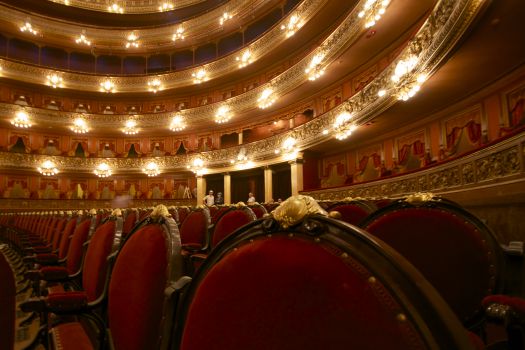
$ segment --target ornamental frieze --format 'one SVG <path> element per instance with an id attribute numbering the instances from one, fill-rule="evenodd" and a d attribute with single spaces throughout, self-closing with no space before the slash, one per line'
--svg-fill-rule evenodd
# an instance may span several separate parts
<path id="1" fill-rule="evenodd" d="M 467 186 L 485 185 L 489 181 L 500 181 L 520 179 L 525 178 L 525 167 L 519 159 L 519 150 L 525 146 L 525 133 L 503 141 L 495 145 L 478 151 L 467 156 L 435 166 L 429 169 L 423 169 L 407 175 L 402 175 L 387 179 L 378 180 L 364 184 L 355 184 L 348 187 L 302 192 L 319 200 L 342 200 L 347 197 L 374 198 L 381 198 L 386 197 L 393 198 L 400 197 L 417 192 L 431 191 L 435 193 L 441 193 L 446 192 L 450 189 L 457 189 Z"/>

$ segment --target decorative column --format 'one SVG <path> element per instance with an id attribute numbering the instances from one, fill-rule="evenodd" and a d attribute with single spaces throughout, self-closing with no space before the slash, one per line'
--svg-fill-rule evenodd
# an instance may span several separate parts
<path id="1" fill-rule="evenodd" d="M 224 191 L 223 196 L 224 200 L 224 204 L 227 205 L 231 204 L 231 176 L 229 173 L 225 173 L 224 176 Z"/>
<path id="2" fill-rule="evenodd" d="M 267 165 L 264 169 L 264 200 L 266 203 L 271 202 L 269 201 L 273 199 L 273 192 L 272 173 L 273 173 L 272 169 L 268 166 Z"/>
<path id="3" fill-rule="evenodd" d="M 197 181 L 197 205 L 199 205 L 203 204 L 203 201 L 206 194 L 206 182 L 205 178 L 201 175 L 197 175 L 196 177 Z"/>
<path id="4" fill-rule="evenodd" d="M 298 192 L 303 190 L 303 159 L 297 159 L 289 162 L 291 167 L 291 194 L 292 196 L 297 195 L 300 193 Z"/>
<path id="5" fill-rule="evenodd" d="M 243 134 L 242 129 L 238 134 L 238 145 L 242 145 L 243 143 Z"/>

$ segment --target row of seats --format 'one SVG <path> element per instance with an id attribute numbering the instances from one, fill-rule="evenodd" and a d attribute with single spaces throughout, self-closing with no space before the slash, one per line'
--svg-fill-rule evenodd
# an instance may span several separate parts
<path id="1" fill-rule="evenodd" d="M 342 213 L 331 212 L 329 216 L 312 198 L 300 196 L 288 199 L 269 216 L 242 205 L 232 207 L 160 208 L 146 214 L 130 209 L 123 214 L 116 211 L 104 218 L 97 214 L 67 218 L 49 217 L 0 216 L 2 239 L 10 244 L 1 247 L 12 266 L 30 266 L 37 269 L 12 269 L 22 284 L 31 281 L 33 298 L 20 304 L 24 311 L 39 314 L 45 329 L 43 345 L 63 348 L 99 348 L 109 341 L 118 349 L 172 348 L 195 349 L 276 348 L 296 349 L 339 348 L 343 343 L 366 349 L 467 349 L 472 347 L 464 327 L 477 331 L 482 328 L 484 297 L 498 292 L 501 284 L 501 253 L 489 230 L 478 220 L 454 204 L 442 199 L 412 197 L 386 206 L 361 222 L 367 232 L 341 221 Z M 65 234 L 69 243 L 66 261 L 41 253 L 57 239 L 60 245 Z M 41 267 L 47 263 L 66 265 Z M 83 315 L 71 318 L 72 312 Z M 413 268 L 410 261 L 425 277 Z"/>

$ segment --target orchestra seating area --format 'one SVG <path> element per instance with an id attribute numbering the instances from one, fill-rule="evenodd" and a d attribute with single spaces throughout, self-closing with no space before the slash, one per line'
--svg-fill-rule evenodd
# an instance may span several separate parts
<path id="1" fill-rule="evenodd" d="M 454 202 L 428 193 L 417 193 L 401 199 L 317 201 L 307 196 L 293 196 L 281 203 L 224 206 L 168 207 L 161 204 L 154 208 L 93 209 L 88 212 L 0 212 L 0 349 L 175 349 L 190 350 L 213 349 L 438 349 L 524 349 L 525 301 L 521 281 L 523 248 L 521 242 L 498 242 L 493 232 L 478 218 Z"/>

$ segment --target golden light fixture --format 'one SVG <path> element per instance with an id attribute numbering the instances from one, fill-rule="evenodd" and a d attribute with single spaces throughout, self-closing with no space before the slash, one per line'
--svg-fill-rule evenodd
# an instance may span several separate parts
<path id="1" fill-rule="evenodd" d="M 199 84 L 205 81 L 209 80 L 207 73 L 204 69 L 200 68 L 202 69 L 197 70 L 196 72 L 192 73 L 193 81 L 194 83 Z"/>
<path id="2" fill-rule="evenodd" d="M 31 23 L 28 21 L 26 21 L 23 26 L 20 27 L 20 31 L 25 33 L 25 32 L 35 35 L 39 34 L 38 33 L 38 31 L 32 27 Z"/>
<path id="3" fill-rule="evenodd" d="M 168 2 L 163 2 L 158 8 L 159 11 L 161 12 L 173 10 L 174 6 L 173 4 Z"/>
<path id="4" fill-rule="evenodd" d="M 55 74 L 47 75 L 46 80 L 47 78 L 47 85 L 52 87 L 55 88 L 59 87 L 63 87 L 63 78 L 58 75 L 59 74 L 53 73 Z"/>
<path id="5" fill-rule="evenodd" d="M 280 28 L 285 31 L 286 35 L 286 37 L 289 37 L 295 34 L 296 31 L 302 27 L 304 23 L 300 21 L 300 17 L 299 16 L 294 14 L 289 18 L 288 23 L 289 24 L 284 25 L 283 23 Z"/>
<path id="6" fill-rule="evenodd" d="M 88 126 L 84 118 L 79 117 L 75 119 L 72 126 L 70 127 L 73 132 L 81 134 L 87 133 L 89 130 Z"/>
<path id="7" fill-rule="evenodd" d="M 149 177 L 153 177 L 159 175 L 160 173 L 159 167 L 157 163 L 153 161 L 151 161 L 146 164 L 146 166 L 141 170 Z"/>
<path id="8" fill-rule="evenodd" d="M 365 28 L 369 28 L 375 25 L 386 11 L 386 7 L 390 4 L 390 0 L 367 0 L 364 5 L 363 10 L 358 13 L 358 18 L 365 18 Z"/>
<path id="9" fill-rule="evenodd" d="M 137 124 L 136 120 L 130 119 L 127 122 L 126 120 L 125 126 L 122 131 L 126 134 L 129 135 L 134 135 L 138 133 L 138 129 L 136 128 Z"/>
<path id="10" fill-rule="evenodd" d="M 233 18 L 233 17 L 230 13 L 226 12 L 225 11 L 221 17 L 220 16 L 219 22 L 221 26 L 227 21 Z"/>
<path id="11" fill-rule="evenodd" d="M 275 150 L 275 154 L 281 154 L 284 160 L 292 160 L 297 158 L 298 152 L 297 148 L 296 147 L 297 141 L 294 137 L 290 136 L 288 136 L 283 142 L 280 148 L 279 148 Z"/>
<path id="12" fill-rule="evenodd" d="M 246 152 L 245 148 L 241 148 L 241 149 L 239 153 L 235 159 L 230 160 L 230 164 L 235 165 L 236 169 L 243 170 L 247 169 L 255 167 L 254 166 L 254 162 L 250 160 L 246 154 Z"/>
<path id="13" fill-rule="evenodd" d="M 133 32 L 131 32 L 127 37 L 127 41 L 125 45 L 126 48 L 138 48 L 140 44 L 139 45 L 138 39 L 139 37 Z"/>
<path id="14" fill-rule="evenodd" d="M 265 88 L 267 89 L 264 89 L 257 101 L 258 105 L 259 108 L 264 109 L 270 107 L 276 100 L 273 89 L 269 88 Z"/>
<path id="15" fill-rule="evenodd" d="M 116 92 L 114 83 L 109 79 L 107 79 L 100 83 L 100 91 L 103 92 L 108 93 L 112 93 Z"/>
<path id="16" fill-rule="evenodd" d="M 242 68 L 252 63 L 253 60 L 251 58 L 251 52 L 248 48 L 247 50 L 245 50 L 241 56 L 236 57 L 236 61 L 240 62 L 239 63 L 239 68 Z"/>
<path id="17" fill-rule="evenodd" d="M 59 172 L 55 165 L 52 161 L 48 160 L 47 160 L 43 162 L 40 167 L 37 168 L 38 172 L 45 176 L 53 176 L 58 174 Z"/>
<path id="18" fill-rule="evenodd" d="M 317 79 L 324 74 L 326 68 L 322 67 L 322 62 L 325 56 L 325 52 L 322 52 L 315 54 L 311 61 L 307 68 L 306 67 L 305 72 L 307 74 L 309 81 L 313 81 Z"/>
<path id="19" fill-rule="evenodd" d="M 337 116 L 333 124 L 333 127 L 335 134 L 336 139 L 343 140 L 349 137 L 356 128 L 356 125 L 349 122 L 353 119 L 353 115 L 347 111 L 344 111 Z"/>
<path id="20" fill-rule="evenodd" d="M 185 36 L 184 35 L 184 28 L 181 26 L 180 25 L 172 36 L 172 41 L 183 40 L 184 40 Z"/>
<path id="21" fill-rule="evenodd" d="M 423 83 L 426 81 L 427 77 L 425 74 L 419 74 L 416 79 L 409 80 L 405 82 L 400 87 L 399 85 L 397 94 L 398 100 L 407 101 L 418 93 Z"/>
<path id="22" fill-rule="evenodd" d="M 215 115 L 215 122 L 219 124 L 225 123 L 229 121 L 231 118 L 231 114 L 228 106 L 227 106 L 224 105 L 219 107 Z"/>
<path id="23" fill-rule="evenodd" d="M 108 7 L 108 11 L 114 13 L 120 13 L 120 14 L 124 13 L 124 9 L 117 4 L 119 3 L 114 3 L 109 6 Z"/>
<path id="24" fill-rule="evenodd" d="M 15 126 L 15 127 L 24 128 L 28 128 L 32 126 L 28 115 L 24 110 L 20 110 L 16 112 L 15 117 L 12 121 L 11 119 L 11 124 Z"/>
<path id="25" fill-rule="evenodd" d="M 160 80 L 161 79 L 156 78 L 148 82 L 148 90 L 151 92 L 155 93 L 158 91 L 162 90 L 162 84 Z"/>
<path id="26" fill-rule="evenodd" d="M 183 118 L 180 114 L 176 114 L 172 119 L 172 120 L 169 127 L 171 131 L 176 131 L 176 132 L 184 130 L 186 127 L 186 125 Z"/>
<path id="27" fill-rule="evenodd" d="M 391 77 L 392 82 L 397 82 L 401 80 L 404 76 L 410 73 L 414 70 L 417 65 L 418 61 L 418 58 L 414 55 L 410 55 L 408 58 L 400 60 L 397 64 L 395 68 L 394 73 Z"/>
<path id="28" fill-rule="evenodd" d="M 112 175 L 112 171 L 110 167 L 106 162 L 103 162 L 99 164 L 94 171 L 94 174 L 99 177 L 104 178 L 108 177 Z"/>
<path id="29" fill-rule="evenodd" d="M 204 161 L 200 158 L 194 158 L 191 164 L 187 165 L 187 169 L 188 169 L 193 172 L 198 176 L 203 175 L 206 169 L 204 167 Z"/>
<path id="30" fill-rule="evenodd" d="M 91 46 L 91 42 L 87 37 L 85 34 L 85 30 L 83 30 L 79 37 L 76 38 L 75 41 L 78 44 L 82 45 Z"/>

